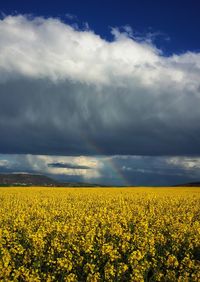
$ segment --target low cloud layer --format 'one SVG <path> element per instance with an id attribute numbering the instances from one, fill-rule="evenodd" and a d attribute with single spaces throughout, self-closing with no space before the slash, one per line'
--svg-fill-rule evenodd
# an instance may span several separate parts
<path id="1" fill-rule="evenodd" d="M 153 157 L 131 156 L 113 156 L 87 157 L 83 156 L 79 157 L 53 156 L 33 155 L 8 155 L 2 154 L 0 157 L 0 173 L 23 173 L 44 174 L 60 181 L 73 182 L 80 182 L 101 184 L 114 185 L 123 185 L 158 186 L 182 184 L 190 182 L 200 181 L 200 158 L 178 157 Z"/>
<path id="2" fill-rule="evenodd" d="M 113 41 L 108 42 L 90 30 L 80 30 L 64 23 L 57 19 L 50 18 L 46 19 L 20 15 L 16 16 L 8 16 L 0 20 L 0 89 L 0 153 L 9 154 L 96 155 L 173 155 L 200 154 L 200 113 L 199 109 L 200 99 L 200 53 L 188 52 L 167 57 L 148 39 L 135 39 L 130 28 L 126 27 L 123 31 L 116 28 L 112 28 Z"/>
<path id="3" fill-rule="evenodd" d="M 21 154 L 19 155 L 11 154 L 13 155 L 2 154 L 0 157 L 0 173 L 32 173 L 50 175 L 56 178 L 64 178 L 66 181 L 70 176 L 70 180 L 73 176 L 73 179 L 85 181 L 90 178 L 96 178 L 100 177 L 100 172 L 102 164 L 98 159 L 99 158 L 82 156 L 76 157 L 57 156 L 35 155 L 25 155 Z"/>

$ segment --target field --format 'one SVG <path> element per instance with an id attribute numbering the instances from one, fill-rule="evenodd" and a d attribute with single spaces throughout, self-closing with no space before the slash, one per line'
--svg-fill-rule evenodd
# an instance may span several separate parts
<path id="1" fill-rule="evenodd" d="M 0 188 L 0 281 L 148 281 L 200 281 L 200 188 L 44 188 Z"/>

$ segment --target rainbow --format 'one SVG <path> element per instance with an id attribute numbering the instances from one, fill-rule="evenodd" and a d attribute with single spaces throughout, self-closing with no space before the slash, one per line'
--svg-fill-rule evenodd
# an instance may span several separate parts
<path id="1" fill-rule="evenodd" d="M 121 170 L 117 165 L 112 158 L 108 156 L 106 159 L 110 169 L 112 173 L 115 178 L 119 179 L 120 185 L 129 186 L 130 186 L 129 182 L 123 174 Z M 90 139 L 82 132 L 82 135 L 83 139 L 87 145 L 89 149 L 91 149 L 92 152 L 94 152 L 95 156 L 100 157 L 105 156 L 105 155 L 99 147 Z"/>

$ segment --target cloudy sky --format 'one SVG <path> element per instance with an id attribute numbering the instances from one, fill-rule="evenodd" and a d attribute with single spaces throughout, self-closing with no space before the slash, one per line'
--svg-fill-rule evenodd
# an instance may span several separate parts
<path id="1" fill-rule="evenodd" d="M 121 1 L 114 7 L 109 3 L 97 1 L 97 6 L 86 0 L 83 5 L 81 1 L 59 1 L 46 7 L 40 5 L 36 13 L 37 1 L 8 1 L 0 4 L 1 17 L 0 22 L 0 173 L 21 172 L 42 173 L 64 181 L 80 181 L 119 185 L 168 185 L 200 180 L 200 41 L 198 37 L 200 22 L 197 12 L 198 1 L 181 1 L 182 6 L 174 5 L 167 0 L 167 6 L 159 10 L 159 3 L 155 1 L 153 7 L 149 7 L 148 1 L 135 4 L 139 1 Z"/>

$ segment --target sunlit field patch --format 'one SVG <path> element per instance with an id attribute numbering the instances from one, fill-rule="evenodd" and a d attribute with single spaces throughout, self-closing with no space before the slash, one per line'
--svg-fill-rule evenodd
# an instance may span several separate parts
<path id="1" fill-rule="evenodd" d="M 0 281 L 200 281 L 200 188 L 44 188 L 0 188 Z"/>

